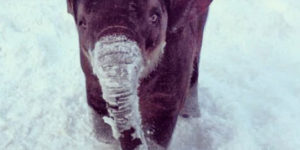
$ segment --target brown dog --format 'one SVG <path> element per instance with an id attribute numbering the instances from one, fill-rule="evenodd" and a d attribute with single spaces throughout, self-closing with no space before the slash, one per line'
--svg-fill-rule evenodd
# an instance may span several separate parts
<path id="1" fill-rule="evenodd" d="M 78 30 L 80 42 L 81 65 L 86 78 L 86 86 L 88 103 L 106 123 L 110 125 L 113 132 L 113 137 L 119 141 L 122 150 L 167 149 L 180 111 L 184 117 L 194 115 L 189 112 L 198 111 L 197 92 L 198 68 L 203 31 L 209 7 L 211 0 L 67 0 L 68 10 L 74 17 Z"/>

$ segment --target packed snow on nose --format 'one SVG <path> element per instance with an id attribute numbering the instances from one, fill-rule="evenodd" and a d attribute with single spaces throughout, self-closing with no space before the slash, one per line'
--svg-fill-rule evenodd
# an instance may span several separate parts
<path id="1" fill-rule="evenodd" d="M 141 118 L 139 110 L 139 99 L 137 95 L 137 89 L 139 85 L 139 77 L 143 67 L 142 58 L 141 53 L 139 48 L 135 42 L 128 39 L 124 36 L 111 35 L 101 38 L 96 44 L 94 49 L 89 51 L 90 57 L 91 62 L 94 73 L 98 78 L 101 86 L 102 87 L 103 97 L 108 104 L 107 108 L 109 112 L 110 117 L 104 117 L 104 121 L 109 124 L 110 124 L 113 130 L 113 135 L 116 139 L 120 139 L 121 133 L 132 128 L 135 130 L 132 136 L 141 140 L 145 144 L 145 139 L 141 127 Z M 144 144 L 144 147 L 139 149 L 146 149 Z"/>

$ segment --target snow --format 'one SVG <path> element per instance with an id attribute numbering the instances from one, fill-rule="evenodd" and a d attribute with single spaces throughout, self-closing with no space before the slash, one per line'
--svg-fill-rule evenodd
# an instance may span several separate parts
<path id="1" fill-rule="evenodd" d="M 184 119 L 180 118 L 170 148 L 172 150 L 182 150 L 186 149 L 199 150 L 295 150 L 300 147 L 300 78 L 300 50 L 299 36 L 300 32 L 300 4 L 298 0 L 253 0 L 249 1 L 229 0 L 216 0 L 212 3 L 205 33 L 200 67 L 199 86 L 199 101 L 201 109 L 201 119 Z M 110 146 L 98 142 L 94 135 L 92 121 L 86 101 L 84 77 L 80 67 L 78 39 L 75 26 L 71 16 L 67 14 L 65 0 L 53 0 L 49 1 L 35 0 L 22 1 L 18 0 L 0 0 L 0 145 L 0 149 L 14 150 L 39 149 L 53 150 L 62 149 L 83 150 L 110 149 Z"/>

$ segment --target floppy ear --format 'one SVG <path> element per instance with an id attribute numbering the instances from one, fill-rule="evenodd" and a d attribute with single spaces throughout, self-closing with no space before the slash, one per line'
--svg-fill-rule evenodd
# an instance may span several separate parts
<path id="1" fill-rule="evenodd" d="M 67 0 L 67 9 L 68 13 L 72 14 L 73 16 L 74 14 L 74 0 Z"/>
<path id="2" fill-rule="evenodd" d="M 166 0 L 168 9 L 168 15 L 169 19 L 168 24 L 168 32 L 176 32 L 176 30 L 185 25 L 189 21 L 199 17 L 200 16 L 205 14 L 206 15 L 208 11 L 208 8 L 212 0 Z"/>

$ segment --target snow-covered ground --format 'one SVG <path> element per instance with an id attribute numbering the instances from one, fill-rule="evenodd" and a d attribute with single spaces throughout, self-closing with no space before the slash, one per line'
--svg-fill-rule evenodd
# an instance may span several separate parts
<path id="1" fill-rule="evenodd" d="M 177 150 L 298 150 L 300 146 L 300 21 L 300 0 L 215 0 L 212 5 L 205 32 L 203 51 L 201 59 L 199 89 L 202 118 L 189 120 L 180 119 L 170 149 Z M 24 1 L 16 0 L 0 0 L 0 149 L 11 150 L 84 150 L 109 149 L 109 146 L 99 143 L 94 136 L 90 110 L 86 103 L 84 78 L 80 66 L 77 33 L 71 16 L 67 14 L 65 0 L 28 0 Z"/>

